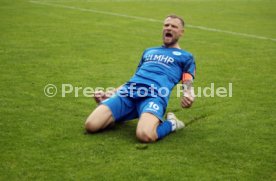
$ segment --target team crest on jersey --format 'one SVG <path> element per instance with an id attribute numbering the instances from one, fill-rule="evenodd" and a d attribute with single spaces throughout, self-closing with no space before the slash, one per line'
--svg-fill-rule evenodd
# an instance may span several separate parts
<path id="1" fill-rule="evenodd" d="M 172 53 L 177 56 L 180 56 L 181 54 L 181 52 L 177 51 L 173 51 Z"/>

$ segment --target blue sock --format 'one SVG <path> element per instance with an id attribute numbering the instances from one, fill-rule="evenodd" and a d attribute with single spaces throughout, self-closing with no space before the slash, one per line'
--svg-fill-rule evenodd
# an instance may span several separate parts
<path id="1" fill-rule="evenodd" d="M 162 122 L 162 123 L 158 125 L 157 130 L 158 139 L 161 139 L 168 135 L 171 131 L 172 133 L 172 123 L 169 121 L 166 121 Z"/>

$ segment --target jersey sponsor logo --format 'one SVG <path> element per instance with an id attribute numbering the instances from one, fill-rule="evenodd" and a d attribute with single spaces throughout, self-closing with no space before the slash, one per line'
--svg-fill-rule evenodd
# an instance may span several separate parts
<path id="1" fill-rule="evenodd" d="M 178 51 L 173 51 L 172 53 L 177 56 L 180 56 L 182 53 Z"/>
<path id="2" fill-rule="evenodd" d="M 158 54 L 149 54 L 145 56 L 145 61 L 155 61 L 162 62 L 168 64 L 172 63 L 174 62 L 174 58 L 171 57 L 166 55 Z"/>

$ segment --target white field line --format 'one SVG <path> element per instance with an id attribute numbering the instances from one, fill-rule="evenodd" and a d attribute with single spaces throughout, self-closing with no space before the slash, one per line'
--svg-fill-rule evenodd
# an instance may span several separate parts
<path id="1" fill-rule="evenodd" d="M 149 18 L 144 17 L 134 16 L 123 14 L 110 12 L 97 10 L 92 9 L 88 9 L 71 6 L 62 5 L 50 3 L 35 1 L 28 1 L 31 3 L 50 6 L 63 8 L 67 9 L 71 9 L 86 12 L 90 12 L 99 14 L 103 14 L 113 16 L 122 17 L 131 19 L 135 19 L 145 21 L 162 23 L 163 21 L 155 19 Z M 250 34 L 235 32 L 231 31 L 223 30 L 212 28 L 205 27 L 203 26 L 187 25 L 187 27 L 198 29 L 206 31 L 216 32 L 234 35 L 239 36 L 247 37 L 249 38 L 267 40 L 276 41 L 276 39 L 274 38 L 267 37 Z"/>

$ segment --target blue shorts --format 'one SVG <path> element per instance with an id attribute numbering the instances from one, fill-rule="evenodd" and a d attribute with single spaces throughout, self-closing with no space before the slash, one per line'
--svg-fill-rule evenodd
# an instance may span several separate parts
<path id="1" fill-rule="evenodd" d="M 138 98 L 128 97 L 123 97 L 116 94 L 102 102 L 101 104 L 108 106 L 112 113 L 113 117 L 116 121 L 125 121 L 135 119 L 140 117 L 142 113 L 146 113 L 146 112 L 150 113 L 154 115 L 161 121 L 163 121 L 163 116 L 166 110 L 167 105 L 166 104 L 160 97 L 142 97 Z"/>

